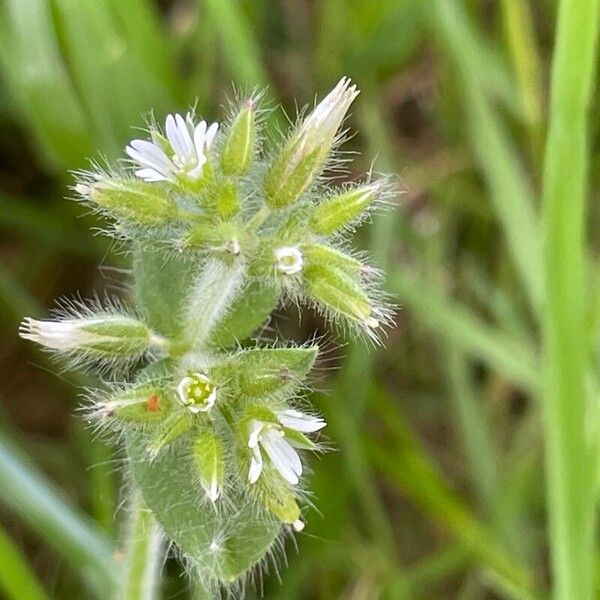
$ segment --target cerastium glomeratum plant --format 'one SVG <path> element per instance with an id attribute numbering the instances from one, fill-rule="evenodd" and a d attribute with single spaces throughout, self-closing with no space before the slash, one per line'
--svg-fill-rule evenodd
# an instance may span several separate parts
<path id="1" fill-rule="evenodd" d="M 286 535 L 306 527 L 301 513 L 310 491 L 301 482 L 306 454 L 320 451 L 319 433 L 327 424 L 306 402 L 307 377 L 319 353 L 318 345 L 241 344 L 263 325 L 280 303 L 309 304 L 348 331 L 377 340 L 391 313 L 376 285 L 379 273 L 348 247 L 348 234 L 391 195 L 387 180 L 370 177 L 358 184 L 336 186 L 325 176 L 341 169 L 346 159 L 337 150 L 345 132 L 340 130 L 346 112 L 359 91 L 346 77 L 274 148 L 262 148 L 260 95 L 236 103 L 224 127 L 197 119 L 194 113 L 169 115 L 163 128 L 151 123 L 147 139 L 134 139 L 124 150 L 130 159 L 115 167 L 80 173 L 75 190 L 81 200 L 111 223 L 106 232 L 133 256 L 131 299 L 64 303 L 52 321 L 24 320 L 20 335 L 70 359 L 74 365 L 99 370 L 104 380 L 101 389 L 89 391 L 86 398 L 87 416 L 100 428 L 124 443 L 132 495 L 140 493 L 145 506 L 207 587 L 239 583 L 279 547 Z"/>

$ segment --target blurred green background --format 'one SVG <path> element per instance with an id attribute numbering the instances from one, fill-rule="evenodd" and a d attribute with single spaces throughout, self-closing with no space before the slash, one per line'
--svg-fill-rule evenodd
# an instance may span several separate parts
<path id="1" fill-rule="evenodd" d="M 267 96 L 294 116 L 297 104 L 311 103 L 347 73 L 362 90 L 348 123 L 356 134 L 346 147 L 358 153 L 351 169 L 357 175 L 368 169 L 396 174 L 401 191 L 391 212 L 377 217 L 357 235 L 357 241 L 387 273 L 386 286 L 400 308 L 384 349 L 348 343 L 333 334 L 316 385 L 315 403 L 327 418 L 334 451 L 313 462 L 314 509 L 307 514 L 309 526 L 278 564 L 256 586 L 268 599 L 451 599 L 542 598 L 550 583 L 541 408 L 535 397 L 541 384 L 539 326 L 535 307 L 540 297 L 537 234 L 550 70 L 557 5 L 554 0 L 0 0 L 0 577 L 0 587 L 9 598 L 94 598 L 89 565 L 113 554 L 120 527 L 119 496 L 122 456 L 94 437 L 76 413 L 77 395 L 87 381 L 57 372 L 44 355 L 16 337 L 23 315 L 45 315 L 57 296 L 121 290 L 128 257 L 111 254 L 108 240 L 87 231 L 96 224 L 76 203 L 65 201 L 74 170 L 86 167 L 88 158 L 116 160 L 151 109 L 158 119 L 196 102 L 200 115 L 215 120 L 234 87 L 268 86 Z M 164 598 L 192 598 L 175 560 L 165 567 Z M 592 201 L 589 216 L 592 265 L 598 249 L 598 205 Z M 310 313 L 295 334 L 300 339 L 325 329 Z M 597 141 L 599 113 L 592 111 L 591 136 Z M 597 169 L 592 169 L 592 198 L 599 196 Z M 284 313 L 276 320 L 280 329 L 292 329 Z M 598 165 L 600 149 L 595 143 L 592 162 Z M 285 122 L 281 110 L 270 125 Z"/>

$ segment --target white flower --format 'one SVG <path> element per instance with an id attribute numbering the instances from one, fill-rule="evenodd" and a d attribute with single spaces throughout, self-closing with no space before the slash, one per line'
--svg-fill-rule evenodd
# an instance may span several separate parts
<path id="1" fill-rule="evenodd" d="M 275 256 L 277 269 L 282 273 L 288 275 L 294 274 L 300 272 L 303 266 L 303 256 L 300 250 L 294 247 L 280 247 L 275 250 Z"/>
<path id="2" fill-rule="evenodd" d="M 302 140 L 301 149 L 302 155 L 309 155 L 319 146 L 330 147 L 350 105 L 360 92 L 355 85 L 351 85 L 351 80 L 347 77 L 343 77 L 334 88 L 315 108 L 302 123 L 298 131 L 298 136 Z"/>
<path id="3" fill-rule="evenodd" d="M 297 484 L 302 473 L 302 465 L 298 454 L 294 448 L 295 442 L 291 439 L 287 439 L 283 427 L 303 433 L 315 432 L 326 426 L 326 422 L 322 418 L 308 415 L 294 409 L 280 410 L 276 414 L 279 423 L 267 422 L 255 419 L 250 421 L 249 428 L 248 446 L 252 451 L 251 463 L 248 475 L 249 482 L 253 484 L 257 481 L 263 470 L 263 461 L 262 450 L 265 451 L 272 464 L 286 481 L 293 485 Z"/>
<path id="4" fill-rule="evenodd" d="M 191 113 L 187 113 L 185 120 L 180 114 L 168 115 L 165 124 L 165 132 L 172 154 L 168 155 L 158 143 L 139 139 L 132 140 L 125 150 L 129 157 L 143 167 L 135 172 L 136 176 L 148 182 L 168 181 L 176 182 L 178 177 L 183 177 L 194 181 L 200 179 L 203 173 L 203 168 L 207 160 L 206 154 L 214 140 L 218 129 L 218 123 L 214 123 L 208 126 L 204 120 L 195 125 Z"/>
<path id="5" fill-rule="evenodd" d="M 205 375 L 201 373 L 194 373 L 189 376 L 184 377 L 179 383 L 177 389 L 179 399 L 183 405 L 187 407 L 189 411 L 195 414 L 202 412 L 207 412 L 211 410 L 216 400 L 217 392 L 216 387 L 212 381 Z"/>

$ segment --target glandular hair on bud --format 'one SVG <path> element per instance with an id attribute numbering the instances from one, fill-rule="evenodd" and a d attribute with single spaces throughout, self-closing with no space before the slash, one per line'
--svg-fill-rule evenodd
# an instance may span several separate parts
<path id="1" fill-rule="evenodd" d="M 358 276 L 364 268 L 362 262 L 351 256 L 343 252 L 332 247 L 316 243 L 303 244 L 301 248 L 307 265 L 329 265 L 353 276 Z"/>
<path id="2" fill-rule="evenodd" d="M 316 206 L 309 220 L 310 230 L 320 235 L 329 235 L 345 228 L 362 215 L 371 206 L 378 196 L 381 188 L 378 183 L 354 188 L 328 198 Z"/>
<path id="3" fill-rule="evenodd" d="M 123 178 L 106 178 L 89 186 L 88 199 L 102 210 L 117 218 L 122 218 L 139 225 L 147 227 L 160 227 L 173 221 L 177 216 L 177 206 L 174 199 L 164 186 Z"/>
<path id="4" fill-rule="evenodd" d="M 20 328 L 21 337 L 34 341 L 47 348 L 58 352 L 69 353 L 79 352 L 88 356 L 96 356 L 100 358 L 139 356 L 152 345 L 153 337 L 151 330 L 142 322 L 132 317 L 121 315 L 104 314 L 102 315 L 52 321 L 39 321 L 29 318 L 25 319 Z"/>
<path id="5" fill-rule="evenodd" d="M 372 315 L 373 311 L 372 304 L 367 294 L 355 280 L 347 274 L 340 270 L 328 265 L 313 265 L 305 269 L 304 275 L 310 297 L 319 304 L 327 308 L 335 315 L 339 315 L 364 327 L 372 327 L 376 325 Z"/>
<path id="6" fill-rule="evenodd" d="M 254 157 L 256 138 L 256 104 L 254 99 L 250 98 L 244 104 L 232 124 L 221 155 L 221 165 L 223 172 L 227 175 L 238 176 L 246 174 L 250 168 Z"/>

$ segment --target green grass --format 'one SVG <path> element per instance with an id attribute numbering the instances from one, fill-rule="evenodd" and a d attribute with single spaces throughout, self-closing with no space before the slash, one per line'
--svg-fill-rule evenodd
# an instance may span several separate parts
<path id="1" fill-rule="evenodd" d="M 394 173 L 402 192 L 392 213 L 376 215 L 357 239 L 386 271 L 386 288 L 400 308 L 385 348 L 372 353 L 354 343 L 328 354 L 316 401 L 330 423 L 329 436 L 336 451 L 314 462 L 315 510 L 308 511 L 308 532 L 300 536 L 298 554 L 289 546 L 289 567 L 266 578 L 265 597 L 278 599 L 387 598 L 546 598 L 588 600 L 598 595 L 596 544 L 598 388 L 598 221 L 598 109 L 594 106 L 597 72 L 598 3 L 591 0 L 561 0 L 557 2 L 456 0 L 336 0 L 273 2 L 262 0 L 153 1 L 149 0 L 0 0 L 0 396 L 5 407 L 0 428 L 1 587 L 9 598 L 28 588 L 32 598 L 103 597 L 113 583 L 123 512 L 118 511 L 119 454 L 98 443 L 72 416 L 83 380 L 66 382 L 41 354 L 16 339 L 16 327 L 23 314 L 44 314 L 54 296 L 121 287 L 123 276 L 107 266 L 127 267 L 127 257 L 109 255 L 107 241 L 86 232 L 97 221 L 63 198 L 72 179 L 67 171 L 85 166 L 87 158 L 114 160 L 152 109 L 157 118 L 196 102 L 200 114 L 214 118 L 232 87 L 268 86 L 268 95 L 295 117 L 294 97 L 301 106 L 329 88 L 343 74 L 351 75 L 363 90 L 348 124 L 359 133 L 346 146 L 361 153 L 356 166 Z M 163 574 L 163 597 L 187 597 L 179 565 L 170 560 Z M 307 314 L 298 337 L 310 335 L 320 324 Z M 290 327 L 284 314 L 277 325 Z"/>

